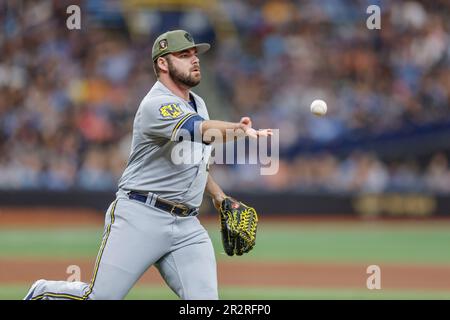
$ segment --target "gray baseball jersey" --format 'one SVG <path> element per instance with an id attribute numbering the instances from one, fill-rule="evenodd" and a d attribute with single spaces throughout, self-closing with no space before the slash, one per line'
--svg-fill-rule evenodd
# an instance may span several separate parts
<path id="1" fill-rule="evenodd" d="M 200 207 L 207 179 L 207 165 L 211 152 L 211 147 L 201 143 L 193 143 L 189 141 L 178 141 L 182 133 L 188 133 L 193 138 L 200 136 L 199 125 L 202 120 L 210 120 L 205 103 L 202 98 L 191 92 L 196 104 L 197 110 L 179 97 L 175 95 L 160 82 L 158 81 L 141 102 L 134 121 L 131 153 L 127 167 L 119 183 L 119 188 L 127 191 L 132 190 L 147 192 L 152 192 L 163 198 L 185 204 L 190 207 Z M 198 157 L 193 157 L 189 154 L 184 154 L 185 160 L 180 164 L 174 164 L 173 157 L 178 155 L 176 148 L 181 148 L 180 143 L 186 145 L 186 150 L 191 150 Z"/>
<path id="2" fill-rule="evenodd" d="M 128 164 L 120 181 L 116 200 L 111 204 L 106 213 L 103 238 L 90 284 L 81 282 L 39 280 L 35 282 L 24 299 L 122 299 L 148 268 L 154 264 L 169 287 L 182 299 L 218 299 L 215 253 L 209 235 L 200 223 L 196 216 L 179 216 L 156 207 L 151 201 L 139 201 L 129 196 L 128 191 L 150 192 L 168 200 L 175 201 L 191 207 L 200 206 L 207 178 L 207 164 L 210 154 L 210 147 L 194 139 L 196 132 L 199 137 L 199 123 L 204 119 L 209 119 L 205 103 L 199 96 L 191 93 L 196 102 L 193 106 L 173 94 L 162 83 L 157 82 L 140 104 L 134 120 L 132 146 Z M 188 152 L 182 156 L 191 161 L 176 165 L 173 160 L 173 154 L 179 146 L 184 146 L 200 157 L 191 158 Z M 181 132 L 189 132 L 193 141 Z"/>

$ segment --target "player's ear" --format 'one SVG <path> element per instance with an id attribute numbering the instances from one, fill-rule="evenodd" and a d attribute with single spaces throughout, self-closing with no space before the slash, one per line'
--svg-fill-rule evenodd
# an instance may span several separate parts
<path id="1" fill-rule="evenodd" d="M 168 62 L 166 58 L 164 57 L 160 57 L 157 59 L 157 63 L 159 70 L 166 72 L 168 72 Z"/>

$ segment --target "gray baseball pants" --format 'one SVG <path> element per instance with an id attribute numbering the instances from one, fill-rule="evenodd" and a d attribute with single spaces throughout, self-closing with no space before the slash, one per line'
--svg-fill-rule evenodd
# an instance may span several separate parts
<path id="1" fill-rule="evenodd" d="M 200 223 L 197 217 L 179 217 L 154 207 L 129 199 L 125 196 L 118 193 L 118 197 L 109 207 L 105 216 L 105 225 L 102 243 L 97 258 L 91 283 L 59 281 L 42 281 L 36 287 L 32 295 L 32 299 L 74 299 L 78 300 L 95 299 L 123 299 L 134 285 L 148 268 L 153 265 L 157 268 L 168 286 L 182 299 L 218 299 L 216 263 L 213 247 L 208 233 Z"/>

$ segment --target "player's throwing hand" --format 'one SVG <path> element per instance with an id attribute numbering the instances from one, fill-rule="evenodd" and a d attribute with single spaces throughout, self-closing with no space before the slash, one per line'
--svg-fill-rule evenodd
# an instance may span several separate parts
<path id="1" fill-rule="evenodd" d="M 263 129 L 255 130 L 252 126 L 252 122 L 250 118 L 248 117 L 242 117 L 240 121 L 240 128 L 244 131 L 245 135 L 255 139 L 259 136 L 267 137 L 268 136 L 272 136 L 273 134 L 272 129 Z"/>

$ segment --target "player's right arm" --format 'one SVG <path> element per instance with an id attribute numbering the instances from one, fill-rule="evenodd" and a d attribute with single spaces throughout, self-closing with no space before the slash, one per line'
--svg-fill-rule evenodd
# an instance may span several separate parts
<path id="1" fill-rule="evenodd" d="M 224 142 L 236 139 L 236 138 L 248 136 L 252 138 L 256 138 L 259 136 L 272 136 L 272 129 L 264 129 L 256 130 L 252 127 L 252 123 L 250 117 L 242 117 L 239 123 L 221 121 L 217 120 L 204 120 L 200 125 L 200 129 L 202 136 L 203 142 L 208 143 L 215 141 L 219 138 Z"/>
<path id="2" fill-rule="evenodd" d="M 252 128 L 252 123 L 249 117 L 244 117 L 237 123 L 214 120 L 206 120 L 188 108 L 177 99 L 171 96 L 160 96 L 153 98 L 144 100 L 138 111 L 137 118 L 137 124 L 145 134 L 160 136 L 175 141 L 180 141 L 180 138 L 190 137 L 190 141 L 196 141 L 201 139 L 203 143 L 209 144 L 214 141 L 219 142 L 226 142 L 238 138 L 248 136 L 255 139 L 259 136 L 267 136 L 272 135 L 272 129 L 256 130 Z"/>

